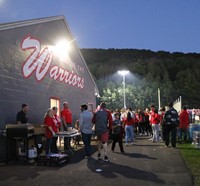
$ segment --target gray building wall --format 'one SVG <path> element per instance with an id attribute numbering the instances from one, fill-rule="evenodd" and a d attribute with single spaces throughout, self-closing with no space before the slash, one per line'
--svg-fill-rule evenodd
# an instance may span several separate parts
<path id="1" fill-rule="evenodd" d="M 80 110 L 80 104 L 89 102 L 94 104 L 96 107 L 96 101 L 95 94 L 97 90 L 96 86 L 76 44 L 71 35 L 65 20 L 62 16 L 55 19 L 45 19 L 31 20 L 27 22 L 20 22 L 15 24 L 5 25 L 0 25 L 0 100 L 0 129 L 4 128 L 6 123 L 16 123 L 16 114 L 21 108 L 21 103 L 28 103 L 30 107 L 29 116 L 29 123 L 43 123 L 43 118 L 46 111 L 50 106 L 50 98 L 55 97 L 60 100 L 61 108 L 64 101 L 68 102 L 72 111 L 73 121 L 79 118 Z M 67 39 L 72 41 L 69 56 L 74 65 L 74 69 L 69 63 L 62 62 L 54 53 L 52 63 L 47 73 L 42 80 L 38 81 L 35 76 L 35 71 L 28 77 L 23 77 L 23 65 L 34 49 L 23 50 L 21 45 L 24 39 L 29 36 L 36 39 L 41 43 L 41 51 L 46 47 L 51 48 L 49 47 L 54 46 L 59 39 Z M 50 69 L 56 65 L 71 72 L 73 70 L 76 74 L 84 79 L 84 88 L 80 88 L 76 85 L 74 86 L 55 80 L 50 77 Z"/>

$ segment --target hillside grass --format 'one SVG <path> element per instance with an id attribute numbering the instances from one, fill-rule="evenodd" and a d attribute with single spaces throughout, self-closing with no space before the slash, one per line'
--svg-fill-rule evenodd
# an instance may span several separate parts
<path id="1" fill-rule="evenodd" d="M 200 144 L 197 148 L 197 145 L 194 145 L 190 143 L 187 143 L 183 144 L 179 144 L 178 147 L 180 150 L 181 155 L 185 161 L 186 165 L 188 168 L 192 176 L 194 181 L 194 185 L 196 186 L 200 186 Z"/>

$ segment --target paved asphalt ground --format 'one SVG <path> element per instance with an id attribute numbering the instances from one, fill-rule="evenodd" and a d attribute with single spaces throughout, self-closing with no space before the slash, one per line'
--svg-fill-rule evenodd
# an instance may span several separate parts
<path id="1" fill-rule="evenodd" d="M 128 146 L 124 146 L 125 154 L 121 154 L 117 143 L 115 152 L 108 151 L 108 155 L 110 159 L 110 162 L 101 162 L 97 161 L 96 141 L 93 142 L 93 154 L 91 160 L 83 159 L 83 146 L 75 150 L 74 154 L 71 158 L 71 161 L 63 166 L 57 167 L 30 165 L 25 165 L 17 163 L 7 165 L 3 163 L 0 166 L 0 186 L 24 186 L 22 185 L 31 186 L 60 186 L 64 185 L 69 186 L 138 186 L 145 186 L 166 185 L 171 186 L 175 185 L 186 186 L 192 186 L 193 184 L 192 178 L 188 171 L 184 162 L 180 155 L 179 149 L 165 148 L 163 143 L 153 143 L 148 141 L 148 137 L 137 137 L 134 145 Z M 103 172 L 96 172 L 96 169 L 101 169 Z M 109 150 L 111 145 L 109 144 Z"/>

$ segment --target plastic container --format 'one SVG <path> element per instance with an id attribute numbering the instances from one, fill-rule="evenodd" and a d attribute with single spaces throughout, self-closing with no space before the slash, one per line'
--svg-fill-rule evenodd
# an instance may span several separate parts
<path id="1" fill-rule="evenodd" d="M 36 158 L 37 156 L 37 149 L 34 147 L 28 150 L 28 158 Z"/>

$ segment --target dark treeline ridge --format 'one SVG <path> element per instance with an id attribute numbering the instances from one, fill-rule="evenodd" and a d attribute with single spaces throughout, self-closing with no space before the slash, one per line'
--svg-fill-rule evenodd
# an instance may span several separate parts
<path id="1" fill-rule="evenodd" d="M 161 88 L 163 91 L 163 95 L 162 98 L 165 105 L 168 101 L 174 100 L 181 96 L 183 100 L 183 104 L 188 104 L 190 107 L 199 108 L 200 98 L 200 75 L 199 71 L 200 67 L 200 54 L 194 53 L 187 53 L 187 54 L 178 52 L 170 53 L 171 52 L 161 51 L 155 52 L 148 50 L 126 49 L 81 49 L 82 54 L 96 82 L 101 94 L 103 94 L 104 89 L 108 86 L 109 81 L 108 77 L 112 76 L 114 74 L 119 70 L 124 69 L 128 70 L 139 78 L 139 84 L 135 83 L 134 85 L 137 86 L 142 83 L 148 88 L 153 88 L 155 93 L 157 88 Z M 156 102 L 156 95 L 154 95 L 152 99 L 147 100 L 149 105 L 151 101 L 152 102 Z M 106 80 L 106 83 L 102 83 L 102 80 Z"/>

